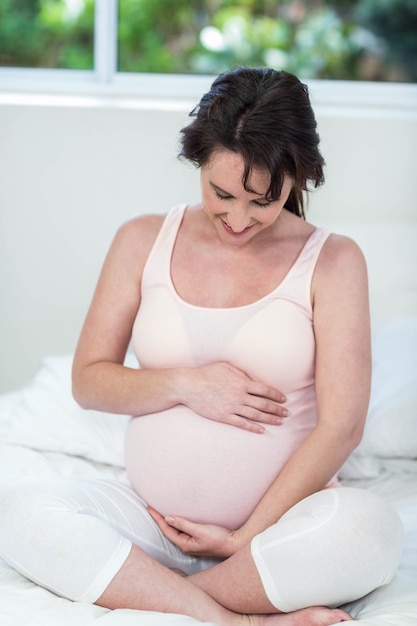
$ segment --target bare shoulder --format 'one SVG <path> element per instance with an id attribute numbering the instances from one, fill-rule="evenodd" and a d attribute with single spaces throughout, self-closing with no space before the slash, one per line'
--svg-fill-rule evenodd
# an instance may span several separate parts
<path id="1" fill-rule="evenodd" d="M 146 215 L 137 216 L 123 223 L 116 232 L 111 246 L 110 253 L 122 253 L 128 256 L 133 255 L 136 260 L 140 263 L 147 258 L 162 225 L 165 215 L 150 214 Z"/>
<path id="2" fill-rule="evenodd" d="M 322 249 L 318 260 L 316 272 L 318 276 L 329 277 L 340 275 L 341 272 L 356 273 L 366 273 L 366 262 L 364 254 L 358 244 L 352 239 L 346 236 L 332 233 L 326 241 Z"/>
<path id="3" fill-rule="evenodd" d="M 150 241 L 154 241 L 162 225 L 165 215 L 151 214 L 146 214 L 133 217 L 122 224 L 118 229 L 116 233 L 115 238 L 123 241 L 123 243 L 127 243 L 131 240 L 145 244 Z"/>
<path id="4" fill-rule="evenodd" d="M 366 298 L 368 291 L 368 277 L 366 261 L 363 252 L 357 243 L 350 238 L 342 235 L 331 234 L 326 241 L 320 253 L 314 273 L 312 285 L 312 295 L 314 303 L 322 302 L 337 301 L 340 305 L 348 299 L 353 303 L 359 295 Z"/>
<path id="5" fill-rule="evenodd" d="M 102 283 L 110 276 L 110 283 L 116 282 L 120 284 L 130 281 L 136 284 L 140 278 L 145 264 L 164 219 L 164 215 L 143 215 L 131 219 L 123 223 L 118 229 L 113 239 L 105 259 L 102 270 L 100 283 Z"/>

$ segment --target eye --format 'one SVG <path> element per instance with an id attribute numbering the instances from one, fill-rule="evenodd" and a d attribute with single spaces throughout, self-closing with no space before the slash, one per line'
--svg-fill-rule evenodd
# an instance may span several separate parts
<path id="1" fill-rule="evenodd" d="M 219 192 L 215 190 L 215 194 L 218 199 L 223 200 L 227 200 L 231 198 L 233 197 L 229 195 L 223 195 L 219 193 Z"/>
<path id="2" fill-rule="evenodd" d="M 265 208 L 269 207 L 271 204 L 271 202 L 263 202 L 254 200 L 253 203 L 260 207 Z"/>

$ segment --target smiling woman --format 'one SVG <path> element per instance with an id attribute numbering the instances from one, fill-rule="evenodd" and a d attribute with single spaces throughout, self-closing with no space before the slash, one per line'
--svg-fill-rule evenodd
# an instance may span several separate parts
<path id="1" fill-rule="evenodd" d="M 245 175 L 245 162 L 239 154 L 223 150 L 214 153 L 210 161 L 201 168 L 201 179 L 202 201 L 205 212 L 217 229 L 221 225 L 219 235 L 222 236 L 222 230 L 233 236 L 238 236 L 241 242 L 243 234 L 257 234 L 275 223 L 284 206 L 287 202 L 293 187 L 293 180 L 287 175 L 284 179 L 279 196 L 273 200 L 268 198 L 268 191 L 270 184 L 270 176 L 266 170 L 253 169 L 247 183 L 248 190 L 242 187 L 242 180 Z"/>
<path id="2" fill-rule="evenodd" d="M 220 147 L 240 156 L 227 166 L 240 167 L 245 192 L 261 194 L 268 202 L 279 200 L 285 179 L 289 177 L 292 182 L 285 204 L 287 210 L 299 216 L 304 216 L 303 194 L 311 185 L 317 189 L 324 181 L 323 167 L 324 159 L 318 149 L 319 141 L 314 114 L 310 108 L 307 88 L 289 73 L 280 72 L 281 80 L 276 84 L 274 99 L 268 94 L 253 103 L 252 72 L 243 68 L 222 75 L 214 81 L 211 92 L 202 98 L 198 106 L 190 114 L 194 119 L 193 123 L 182 130 L 182 149 L 180 155 L 201 168 L 205 166 L 210 170 L 212 157 Z M 268 84 L 273 73 L 266 69 L 260 72 L 262 82 L 259 91 Z M 240 91 L 233 90 L 232 86 L 238 74 L 240 82 Z M 250 185 L 249 180 L 256 170 L 257 183 Z M 215 170 L 220 177 L 221 165 Z M 237 113 L 239 117 L 238 125 L 235 122 Z M 228 181 L 225 173 L 222 179 Z"/>
<path id="3" fill-rule="evenodd" d="M 324 179 L 316 125 L 306 86 L 293 75 L 271 69 L 239 67 L 218 77 L 196 107 L 191 124 L 182 130 L 183 156 L 200 166 L 202 198 L 194 205 L 175 205 L 166 215 L 145 213 L 122 223 L 111 243 L 80 335 L 73 363 L 73 396 L 86 409 L 131 415 L 125 442 L 128 481 L 69 479 L 44 474 L 5 484 L 0 491 L 0 556 L 11 566 L 60 596 L 109 608 L 128 608 L 186 615 L 225 626 L 328 626 L 351 617 L 335 607 L 366 594 L 393 578 L 401 552 L 401 524 L 395 512 L 381 498 L 355 489 L 336 488 L 335 475 L 361 438 L 369 399 L 371 376 L 370 326 L 366 263 L 356 242 L 308 222 L 301 216 L 301 194 Z M 131 342 L 142 367 L 132 367 L 124 360 Z M 158 187 L 148 184 L 153 194 L 161 185 L 160 152 L 156 152 Z M 313 575 L 320 561 L 320 577 Z"/>

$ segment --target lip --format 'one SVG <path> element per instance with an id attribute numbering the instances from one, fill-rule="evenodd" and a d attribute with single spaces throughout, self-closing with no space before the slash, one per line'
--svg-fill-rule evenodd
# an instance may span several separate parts
<path id="1" fill-rule="evenodd" d="M 224 230 L 225 228 L 226 232 L 234 236 L 240 236 L 252 229 L 253 225 L 251 225 L 242 230 L 243 231 L 236 232 L 222 219 L 220 217 Z"/>

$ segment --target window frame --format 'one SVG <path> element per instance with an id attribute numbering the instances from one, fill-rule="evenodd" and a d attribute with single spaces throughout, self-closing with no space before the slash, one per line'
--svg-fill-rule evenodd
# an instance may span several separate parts
<path id="1" fill-rule="evenodd" d="M 181 93 L 183 97 L 192 97 L 206 87 L 213 77 L 196 75 L 137 73 L 121 72 L 117 70 L 117 0 L 96 0 L 94 26 L 94 68 L 90 70 L 81 70 L 46 68 L 20 68 L 0 66 L 0 91 L 8 91 L 40 93 L 45 92 L 56 94 L 92 94 L 103 95 L 110 94 L 119 95 L 124 94 L 141 95 L 145 97 L 166 97 Z"/>
<path id="2" fill-rule="evenodd" d="M 22 93 L 44 99 L 49 93 L 56 103 L 59 95 L 76 101 L 77 96 L 94 96 L 98 98 L 139 98 L 161 103 L 169 101 L 197 101 L 208 88 L 214 77 L 206 75 L 176 74 L 128 73 L 117 71 L 117 0 L 96 0 L 94 23 L 94 70 L 85 70 L 0 67 L 0 103 L 10 102 L 14 93 L 16 103 Z M 374 82 L 339 80 L 306 79 L 302 81 L 309 85 L 316 105 L 338 107 L 344 104 L 356 108 L 379 108 L 386 113 L 391 109 L 399 109 L 408 116 L 415 117 L 417 108 L 417 83 Z"/>

